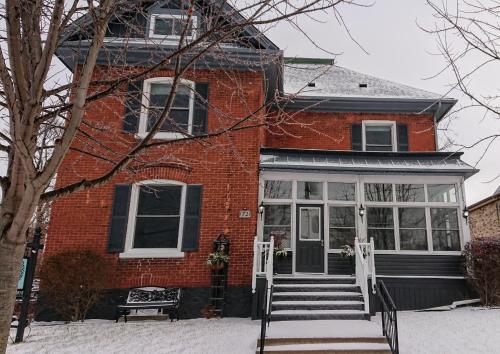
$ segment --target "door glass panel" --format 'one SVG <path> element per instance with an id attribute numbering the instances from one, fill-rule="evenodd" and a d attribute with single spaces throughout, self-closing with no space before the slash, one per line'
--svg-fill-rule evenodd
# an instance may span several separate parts
<path id="1" fill-rule="evenodd" d="M 354 245 L 354 240 L 356 235 L 355 216 L 355 206 L 348 206 L 346 207 L 330 207 L 329 210 L 329 243 L 330 249 L 339 249 L 345 245 Z"/>
<path id="2" fill-rule="evenodd" d="M 320 208 L 300 208 L 300 240 L 306 241 L 311 240 L 321 240 L 321 227 L 320 212 Z"/>
<path id="3" fill-rule="evenodd" d="M 297 199 L 314 200 L 319 200 L 323 199 L 323 182 L 308 182 L 298 181 L 297 184 Z"/>

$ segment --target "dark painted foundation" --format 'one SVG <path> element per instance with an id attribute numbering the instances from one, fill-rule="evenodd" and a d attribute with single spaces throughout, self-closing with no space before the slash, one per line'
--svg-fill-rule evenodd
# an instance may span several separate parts
<path id="1" fill-rule="evenodd" d="M 252 306 L 252 295 L 250 286 L 236 286 L 226 288 L 225 298 L 224 317 L 250 317 Z M 203 288 L 183 288 L 181 293 L 180 312 L 180 318 L 183 319 L 197 318 L 202 317 L 201 310 L 209 304 L 209 299 L 210 287 Z M 121 298 L 126 298 L 128 294 L 128 289 L 109 289 L 104 295 L 101 302 L 92 309 L 88 314 L 87 319 L 106 319 L 110 320 L 114 319 L 116 303 L 119 303 Z M 36 321 L 53 321 L 62 319 L 53 309 L 49 307 L 43 297 L 43 292 L 38 299 Z"/>

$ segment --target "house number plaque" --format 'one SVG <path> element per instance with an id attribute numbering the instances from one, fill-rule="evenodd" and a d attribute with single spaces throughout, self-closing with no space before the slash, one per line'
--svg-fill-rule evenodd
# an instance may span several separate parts
<path id="1" fill-rule="evenodd" d="M 249 218 L 251 217 L 251 213 L 250 210 L 246 209 L 242 210 L 240 210 L 239 213 L 239 218 Z"/>

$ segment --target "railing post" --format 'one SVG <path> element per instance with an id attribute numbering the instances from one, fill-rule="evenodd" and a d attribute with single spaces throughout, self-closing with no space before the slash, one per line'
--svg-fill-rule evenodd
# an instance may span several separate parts
<path id="1" fill-rule="evenodd" d="M 252 293 L 255 293 L 256 291 L 256 286 L 257 268 L 257 264 L 259 255 L 258 254 L 258 238 L 259 237 L 255 236 L 254 241 L 254 245 L 253 250 L 254 248 L 254 255 L 252 273 Z"/>
<path id="2" fill-rule="evenodd" d="M 370 240 L 370 265 L 372 284 L 372 293 L 375 294 L 376 292 L 376 269 L 374 252 L 375 250 L 373 237 L 371 237 Z"/>

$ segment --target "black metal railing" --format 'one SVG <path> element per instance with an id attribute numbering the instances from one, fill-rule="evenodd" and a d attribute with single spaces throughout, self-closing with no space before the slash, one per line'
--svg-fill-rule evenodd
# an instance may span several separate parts
<path id="1" fill-rule="evenodd" d="M 382 323 L 383 335 L 386 337 L 392 353 L 395 354 L 399 354 L 398 330 L 397 321 L 397 309 L 392 298 L 389 293 L 383 281 L 379 280 L 376 286 L 376 292 L 380 301 L 381 305 L 381 311 Z"/>
<path id="2" fill-rule="evenodd" d="M 260 353 L 263 354 L 265 346 L 266 330 L 270 324 L 271 318 L 270 312 L 271 313 L 272 302 L 273 290 L 273 285 L 269 289 L 267 279 L 265 285 L 264 297 L 261 315 L 261 329 L 259 345 L 260 345 Z M 269 301 L 269 307 L 267 303 L 268 296 L 268 292 L 270 292 Z"/>

